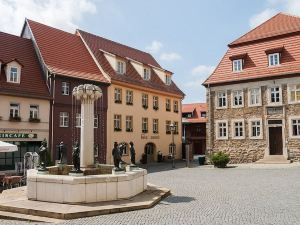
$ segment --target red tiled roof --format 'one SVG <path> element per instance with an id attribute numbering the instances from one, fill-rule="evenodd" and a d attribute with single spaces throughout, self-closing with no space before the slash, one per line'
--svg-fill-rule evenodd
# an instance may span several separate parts
<path id="1" fill-rule="evenodd" d="M 0 74 L 0 92 L 9 94 L 18 95 L 25 95 L 31 97 L 49 98 L 49 93 L 47 88 L 46 83 L 42 75 L 42 71 L 31 40 L 30 40 L 2 32 L 0 32 L 0 56 L 2 63 Z M 21 75 L 20 84 L 16 84 L 7 82 L 4 65 L 15 60 L 21 65 Z"/>
<path id="2" fill-rule="evenodd" d="M 26 20 L 32 32 L 47 68 L 52 72 L 56 74 L 77 78 L 101 82 L 108 82 L 108 81 L 101 72 L 98 68 L 90 54 L 79 36 L 51 27 L 45 25 L 31 20 Z"/>
<path id="3" fill-rule="evenodd" d="M 274 37 L 291 33 L 298 32 L 300 31 L 300 17 L 289 15 L 283 13 L 279 13 L 273 17 L 250 31 L 236 40 L 229 44 L 230 47 L 233 47 L 235 45 L 245 44 L 245 43 L 259 40 L 267 38 Z"/>
<path id="4" fill-rule="evenodd" d="M 190 123 L 205 123 L 207 122 L 207 118 L 205 118 L 201 117 L 201 112 L 207 112 L 207 104 L 205 103 L 193 103 L 191 104 L 182 104 L 182 113 L 186 113 L 193 112 L 193 117 L 191 118 L 183 118 L 184 121 Z"/>
<path id="5" fill-rule="evenodd" d="M 300 74 L 300 50 L 299 46 L 300 40 L 300 34 L 295 33 L 284 36 L 278 36 L 278 37 L 262 41 L 252 42 L 248 42 L 247 44 L 230 46 L 226 53 L 213 73 L 204 83 L 204 85 L 246 81 L 257 79 L 267 79 L 275 76 L 277 77 L 296 74 Z M 280 66 L 268 67 L 268 58 L 266 51 L 274 49 L 280 49 L 281 53 L 280 62 Z M 231 56 L 239 55 L 242 54 L 247 54 L 247 56 L 244 60 L 243 72 L 232 72 L 232 62 L 230 59 Z M 264 24 L 269 26 L 269 23 L 273 24 L 272 19 L 276 21 L 280 18 L 290 17 L 293 22 L 296 17 L 279 14 Z M 300 18 L 297 18 L 299 25 L 300 29 Z M 281 28 L 281 34 L 283 30 L 290 30 L 288 29 Z M 261 27 L 261 30 L 266 30 L 266 28 Z M 276 34 L 276 31 L 272 32 Z"/>
<path id="6" fill-rule="evenodd" d="M 132 65 L 129 60 L 132 59 L 143 63 L 149 65 L 153 65 L 157 67 L 160 67 L 151 55 L 140 51 L 102 38 L 82 31 L 78 31 L 82 37 L 93 53 L 95 57 L 99 63 L 106 73 L 110 76 L 112 80 L 126 83 L 144 87 L 165 92 L 179 95 L 183 96 L 184 94 L 176 85 L 173 81 L 170 85 L 166 85 L 159 77 L 151 67 L 151 79 L 148 81 L 144 80 L 138 73 Z M 113 54 L 116 54 L 117 57 L 122 57 L 126 62 L 126 74 L 119 74 L 113 69 L 108 61 L 104 55 L 103 51 L 100 51 L 100 49 Z M 108 49 L 109 46 L 113 50 Z M 102 49 L 104 45 L 105 49 Z M 106 45 L 102 43 L 108 44 Z M 124 52 L 121 51 L 124 50 Z M 136 51 L 136 53 L 133 52 Z"/>

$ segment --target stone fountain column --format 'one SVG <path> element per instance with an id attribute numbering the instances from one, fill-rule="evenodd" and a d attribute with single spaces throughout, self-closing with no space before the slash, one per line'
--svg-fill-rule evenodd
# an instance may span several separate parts
<path id="1" fill-rule="evenodd" d="M 97 86 L 90 84 L 84 84 L 74 88 L 72 92 L 76 99 L 81 101 L 81 122 L 80 145 L 80 168 L 94 167 L 94 102 L 102 96 L 102 90 Z"/>

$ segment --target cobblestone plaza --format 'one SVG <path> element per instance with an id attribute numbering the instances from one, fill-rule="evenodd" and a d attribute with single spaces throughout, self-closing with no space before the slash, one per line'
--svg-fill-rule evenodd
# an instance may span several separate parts
<path id="1" fill-rule="evenodd" d="M 233 224 L 240 225 L 245 224 L 285 224 L 300 224 L 300 203 L 299 199 L 300 195 L 300 164 L 280 165 L 240 165 L 234 168 L 220 169 L 216 169 L 209 166 L 188 168 L 184 168 L 184 164 L 176 163 L 176 169 L 172 170 L 170 164 L 163 164 L 148 168 L 149 174 L 149 182 L 172 189 L 172 196 L 170 196 L 151 209 L 99 216 L 67 221 L 62 224 L 152 224 Z M 28 222 L 2 220 L 0 224 L 27 224 Z"/>

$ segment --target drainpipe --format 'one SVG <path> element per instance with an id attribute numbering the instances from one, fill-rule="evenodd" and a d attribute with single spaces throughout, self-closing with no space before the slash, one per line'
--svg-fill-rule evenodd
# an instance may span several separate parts
<path id="1" fill-rule="evenodd" d="M 207 100 L 208 108 L 208 120 L 207 135 L 209 135 L 209 138 L 207 138 L 207 149 L 206 154 L 209 155 L 211 153 L 212 149 L 212 134 L 213 136 L 212 129 L 212 115 L 211 98 L 211 89 L 209 83 L 207 87 L 208 95 L 208 102 Z"/>

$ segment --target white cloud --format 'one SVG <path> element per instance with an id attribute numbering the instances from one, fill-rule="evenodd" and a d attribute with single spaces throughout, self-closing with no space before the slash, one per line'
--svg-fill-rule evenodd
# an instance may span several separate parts
<path id="1" fill-rule="evenodd" d="M 190 88 L 198 88 L 202 87 L 202 84 L 209 76 L 214 71 L 215 67 L 216 66 L 204 65 L 199 65 L 195 67 L 191 70 L 192 77 L 189 80 L 189 81 L 184 84 L 185 87 Z"/>
<path id="2" fill-rule="evenodd" d="M 277 11 L 273 9 L 268 8 L 263 11 L 257 14 L 252 16 L 249 21 L 249 24 L 251 28 L 254 28 L 261 24 L 276 14 Z"/>
<path id="3" fill-rule="evenodd" d="M 179 53 L 172 52 L 170 53 L 163 53 L 160 55 L 160 59 L 166 61 L 173 61 L 180 60 L 182 58 L 181 55 L 177 54 Z"/>
<path id="4" fill-rule="evenodd" d="M 163 46 L 164 45 L 160 42 L 155 40 L 153 41 L 152 41 L 151 45 L 147 46 L 146 49 L 148 51 L 153 54 L 158 53 L 161 49 Z"/>
<path id="5" fill-rule="evenodd" d="M 195 75 L 209 75 L 214 71 L 215 67 L 215 66 L 199 65 L 197 66 L 196 67 L 192 69 L 192 74 Z"/>
<path id="6" fill-rule="evenodd" d="M 35 20 L 42 23 L 62 29 L 73 33 L 77 27 L 76 23 L 82 19 L 83 15 L 88 13 L 92 14 L 96 12 L 96 7 L 94 3 L 90 0 L 42 0 L 44 1 L 36 0 L 0 0 L 0 30 L 6 32 L 16 34 L 20 34 L 24 21 L 25 17 L 29 19 Z"/>

